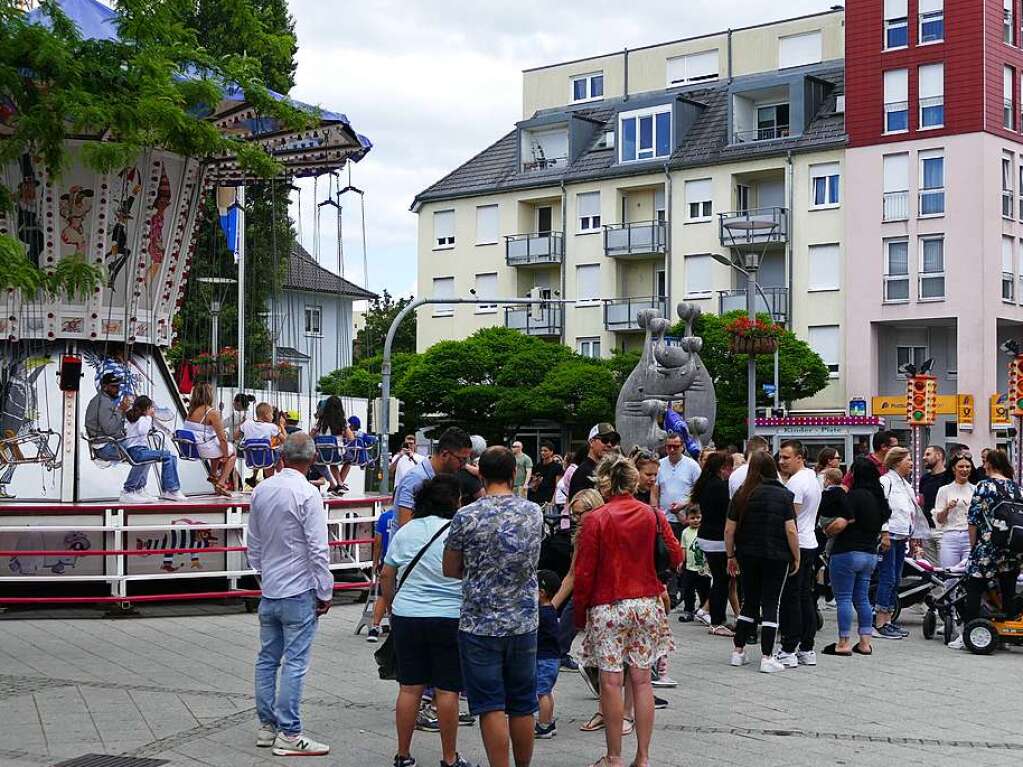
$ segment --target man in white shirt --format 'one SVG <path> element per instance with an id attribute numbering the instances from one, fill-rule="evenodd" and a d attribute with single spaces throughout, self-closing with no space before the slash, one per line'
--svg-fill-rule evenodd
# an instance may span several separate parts
<path id="1" fill-rule="evenodd" d="M 409 434 L 405 436 L 402 447 L 395 456 L 392 457 L 390 465 L 391 472 L 394 478 L 394 487 L 397 488 L 403 478 L 409 471 L 417 466 L 424 461 L 426 457 L 416 452 L 416 439 L 414 434 Z"/>
<path id="2" fill-rule="evenodd" d="M 651 505 L 663 510 L 667 520 L 672 526 L 673 530 L 677 529 L 676 537 L 681 534 L 682 526 L 680 516 L 684 520 L 685 508 L 689 505 L 692 489 L 701 474 L 700 465 L 693 459 L 685 454 L 681 437 L 676 434 L 668 434 L 664 444 L 667 457 L 660 459 L 656 482 L 651 489 Z"/>
<path id="3" fill-rule="evenodd" d="M 781 443 L 779 459 L 781 473 L 788 477 L 786 487 L 793 494 L 800 551 L 800 568 L 794 576 L 787 579 L 781 600 L 781 648 L 777 655 L 778 660 L 787 668 L 794 668 L 799 665 L 816 665 L 814 642 L 817 629 L 814 564 L 817 557 L 816 525 L 822 490 L 814 471 L 805 465 L 805 455 L 802 443 L 797 440 L 788 440 Z"/>
<path id="4" fill-rule="evenodd" d="M 259 484 L 252 494 L 247 536 L 248 561 L 261 577 L 262 598 L 259 605 L 260 643 L 255 672 L 256 707 L 260 722 L 256 746 L 273 748 L 273 754 L 283 756 L 328 754 L 330 748 L 303 735 L 299 713 L 303 680 L 309 665 L 311 647 L 319 617 L 328 611 L 332 603 L 334 580 L 330 570 L 325 508 L 321 496 L 305 478 L 317 455 L 313 441 L 306 433 L 297 432 L 288 436 L 283 447 L 284 470 Z M 288 657 L 282 666 L 285 649 Z"/>
<path id="5" fill-rule="evenodd" d="M 745 462 L 729 475 L 728 483 L 729 497 L 733 498 L 747 477 L 749 460 L 753 453 L 762 450 L 769 450 L 770 446 L 767 440 L 760 436 L 754 435 L 747 440 L 745 452 Z"/>

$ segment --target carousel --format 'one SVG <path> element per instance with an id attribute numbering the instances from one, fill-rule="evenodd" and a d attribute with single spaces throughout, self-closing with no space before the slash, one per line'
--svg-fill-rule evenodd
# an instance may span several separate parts
<path id="1" fill-rule="evenodd" d="M 50 175 L 41 159 L 28 151 L 0 171 L 7 188 L 15 192 L 15 209 L 0 211 L 0 234 L 16 235 L 37 267 L 51 272 L 70 256 L 102 267 L 104 279 L 85 300 L 7 290 L 0 321 L 4 349 L 0 363 L 0 605 L 83 602 L 120 604 L 172 599 L 258 596 L 258 586 L 245 558 L 247 494 L 212 495 L 209 464 L 190 443 L 185 426 L 188 376 L 172 368 L 164 355 L 176 338 L 175 317 L 188 290 L 201 288 L 187 278 L 196 253 L 194 238 L 205 202 L 217 197 L 223 218 L 239 228 L 238 272 L 214 279 L 215 286 L 244 282 L 245 186 L 256 183 L 292 185 L 299 178 L 339 179 L 343 168 L 363 158 L 372 147 L 343 114 L 318 109 L 314 126 L 297 132 L 258 112 L 239 89 L 223 88 L 221 101 L 205 117 L 220 131 L 262 146 L 284 169 L 278 179 L 252 179 L 234 157 L 190 158 L 153 147 L 127 166 L 102 174 L 90 169 L 82 159 L 82 146 L 103 136 L 82 136 L 67 140 L 71 163 L 58 177 Z M 143 465 L 122 447 L 101 445 L 85 431 L 85 411 L 106 374 L 113 373 L 126 394 L 149 397 L 157 405 L 150 445 L 174 452 L 185 501 L 137 504 L 120 502 L 120 490 L 129 472 Z M 384 499 L 362 495 L 328 500 L 333 568 L 340 572 L 338 588 L 364 587 L 370 561 L 371 525 Z M 59 5 L 87 39 L 116 36 L 116 12 L 93 0 L 63 0 Z M 373 464 L 368 444 L 318 443 L 321 462 L 332 468 L 346 462 L 364 468 Z M 153 498 L 161 495 L 159 460 L 145 469 L 146 489 Z M 239 371 L 239 387 L 217 387 L 218 400 L 230 402 L 247 378 Z M 365 415 L 365 402 L 346 402 L 348 412 Z M 250 468 L 274 455 L 252 451 Z M 50 20 L 39 9 L 28 18 L 45 26 Z M 311 414 L 314 390 L 299 404 Z M 244 329 L 239 327 L 240 359 L 244 359 Z"/>

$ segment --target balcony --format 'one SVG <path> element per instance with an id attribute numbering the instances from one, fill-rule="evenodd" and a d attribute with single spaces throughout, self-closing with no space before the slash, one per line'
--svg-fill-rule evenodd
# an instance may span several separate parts
<path id="1" fill-rule="evenodd" d="M 787 288 L 781 287 L 763 287 L 763 296 L 758 289 L 756 299 L 756 312 L 768 314 L 778 323 L 783 324 L 787 322 L 789 303 L 789 292 Z M 719 315 L 738 310 L 746 310 L 747 305 L 746 289 L 719 291 Z"/>
<path id="2" fill-rule="evenodd" d="M 723 246 L 731 248 L 738 248 L 786 243 L 788 238 L 788 212 L 786 208 L 770 207 L 743 211 L 728 212 L 719 214 L 720 241 Z"/>
<path id="3" fill-rule="evenodd" d="M 653 221 L 645 221 L 626 224 L 609 225 L 604 227 L 604 246 L 605 256 L 614 258 L 645 257 L 663 255 L 665 251 L 666 237 L 666 227 L 663 222 Z"/>
<path id="4" fill-rule="evenodd" d="M 613 331 L 637 331 L 642 330 L 638 322 L 638 315 L 640 311 L 648 309 L 656 309 L 662 317 L 667 317 L 667 299 L 663 297 L 642 297 L 636 298 L 608 299 L 604 303 L 604 323 L 605 329 Z"/>
<path id="5" fill-rule="evenodd" d="M 892 192 L 885 192 L 883 196 L 883 222 L 904 221 L 909 219 L 909 191 L 894 191 Z"/>
<path id="6" fill-rule="evenodd" d="M 543 267 L 560 264 L 563 258 L 564 250 L 564 237 L 562 232 L 546 232 L 530 234 L 519 234 L 506 236 L 506 262 L 508 266 L 519 267 Z"/>
<path id="7" fill-rule="evenodd" d="M 529 336 L 542 337 L 556 337 L 560 335 L 563 324 L 562 315 L 562 306 L 539 302 L 531 305 L 506 307 L 505 312 L 505 327 L 510 329 L 517 330 Z"/>
<path id="8" fill-rule="evenodd" d="M 756 129 L 736 131 L 733 135 L 733 143 L 740 144 L 788 138 L 790 135 L 790 125 L 775 125 Z"/>
<path id="9" fill-rule="evenodd" d="M 522 168 L 524 173 L 554 169 L 561 169 L 567 167 L 569 163 L 568 157 L 538 157 L 537 159 L 527 160 L 523 162 Z"/>

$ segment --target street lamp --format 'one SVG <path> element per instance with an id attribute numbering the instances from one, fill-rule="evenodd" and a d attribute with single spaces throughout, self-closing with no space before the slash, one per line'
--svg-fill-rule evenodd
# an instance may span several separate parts
<path id="1" fill-rule="evenodd" d="M 211 355 L 216 355 L 219 350 L 219 319 L 222 308 L 222 304 L 228 287 L 237 283 L 236 279 L 221 277 L 201 277 L 197 280 L 200 284 L 208 287 L 209 291 L 202 291 L 202 295 L 206 304 L 211 317 Z M 218 381 L 218 370 L 215 364 L 213 370 L 213 384 L 216 388 Z M 239 358 L 239 367 L 243 367 L 243 362 Z"/>

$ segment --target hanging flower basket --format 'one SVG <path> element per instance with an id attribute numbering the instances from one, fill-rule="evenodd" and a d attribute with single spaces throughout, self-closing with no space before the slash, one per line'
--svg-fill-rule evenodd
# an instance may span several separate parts
<path id="1" fill-rule="evenodd" d="M 265 381 L 275 381 L 279 378 L 278 373 L 271 363 L 267 362 L 263 362 L 255 364 L 255 368 L 259 379 Z"/>
<path id="2" fill-rule="evenodd" d="M 217 363 L 220 376 L 232 376 L 237 374 L 238 364 L 238 351 L 233 347 L 224 347 L 217 356 Z"/>
<path id="3" fill-rule="evenodd" d="M 735 354 L 760 355 L 773 354 L 778 348 L 782 329 L 779 325 L 759 319 L 751 320 L 747 317 L 741 317 L 727 324 L 726 329 L 730 337 L 730 351 Z"/>
<path id="4" fill-rule="evenodd" d="M 193 360 L 196 375 L 201 378 L 205 379 L 213 377 L 217 372 L 217 358 L 211 354 L 204 352 L 197 355 Z"/>

